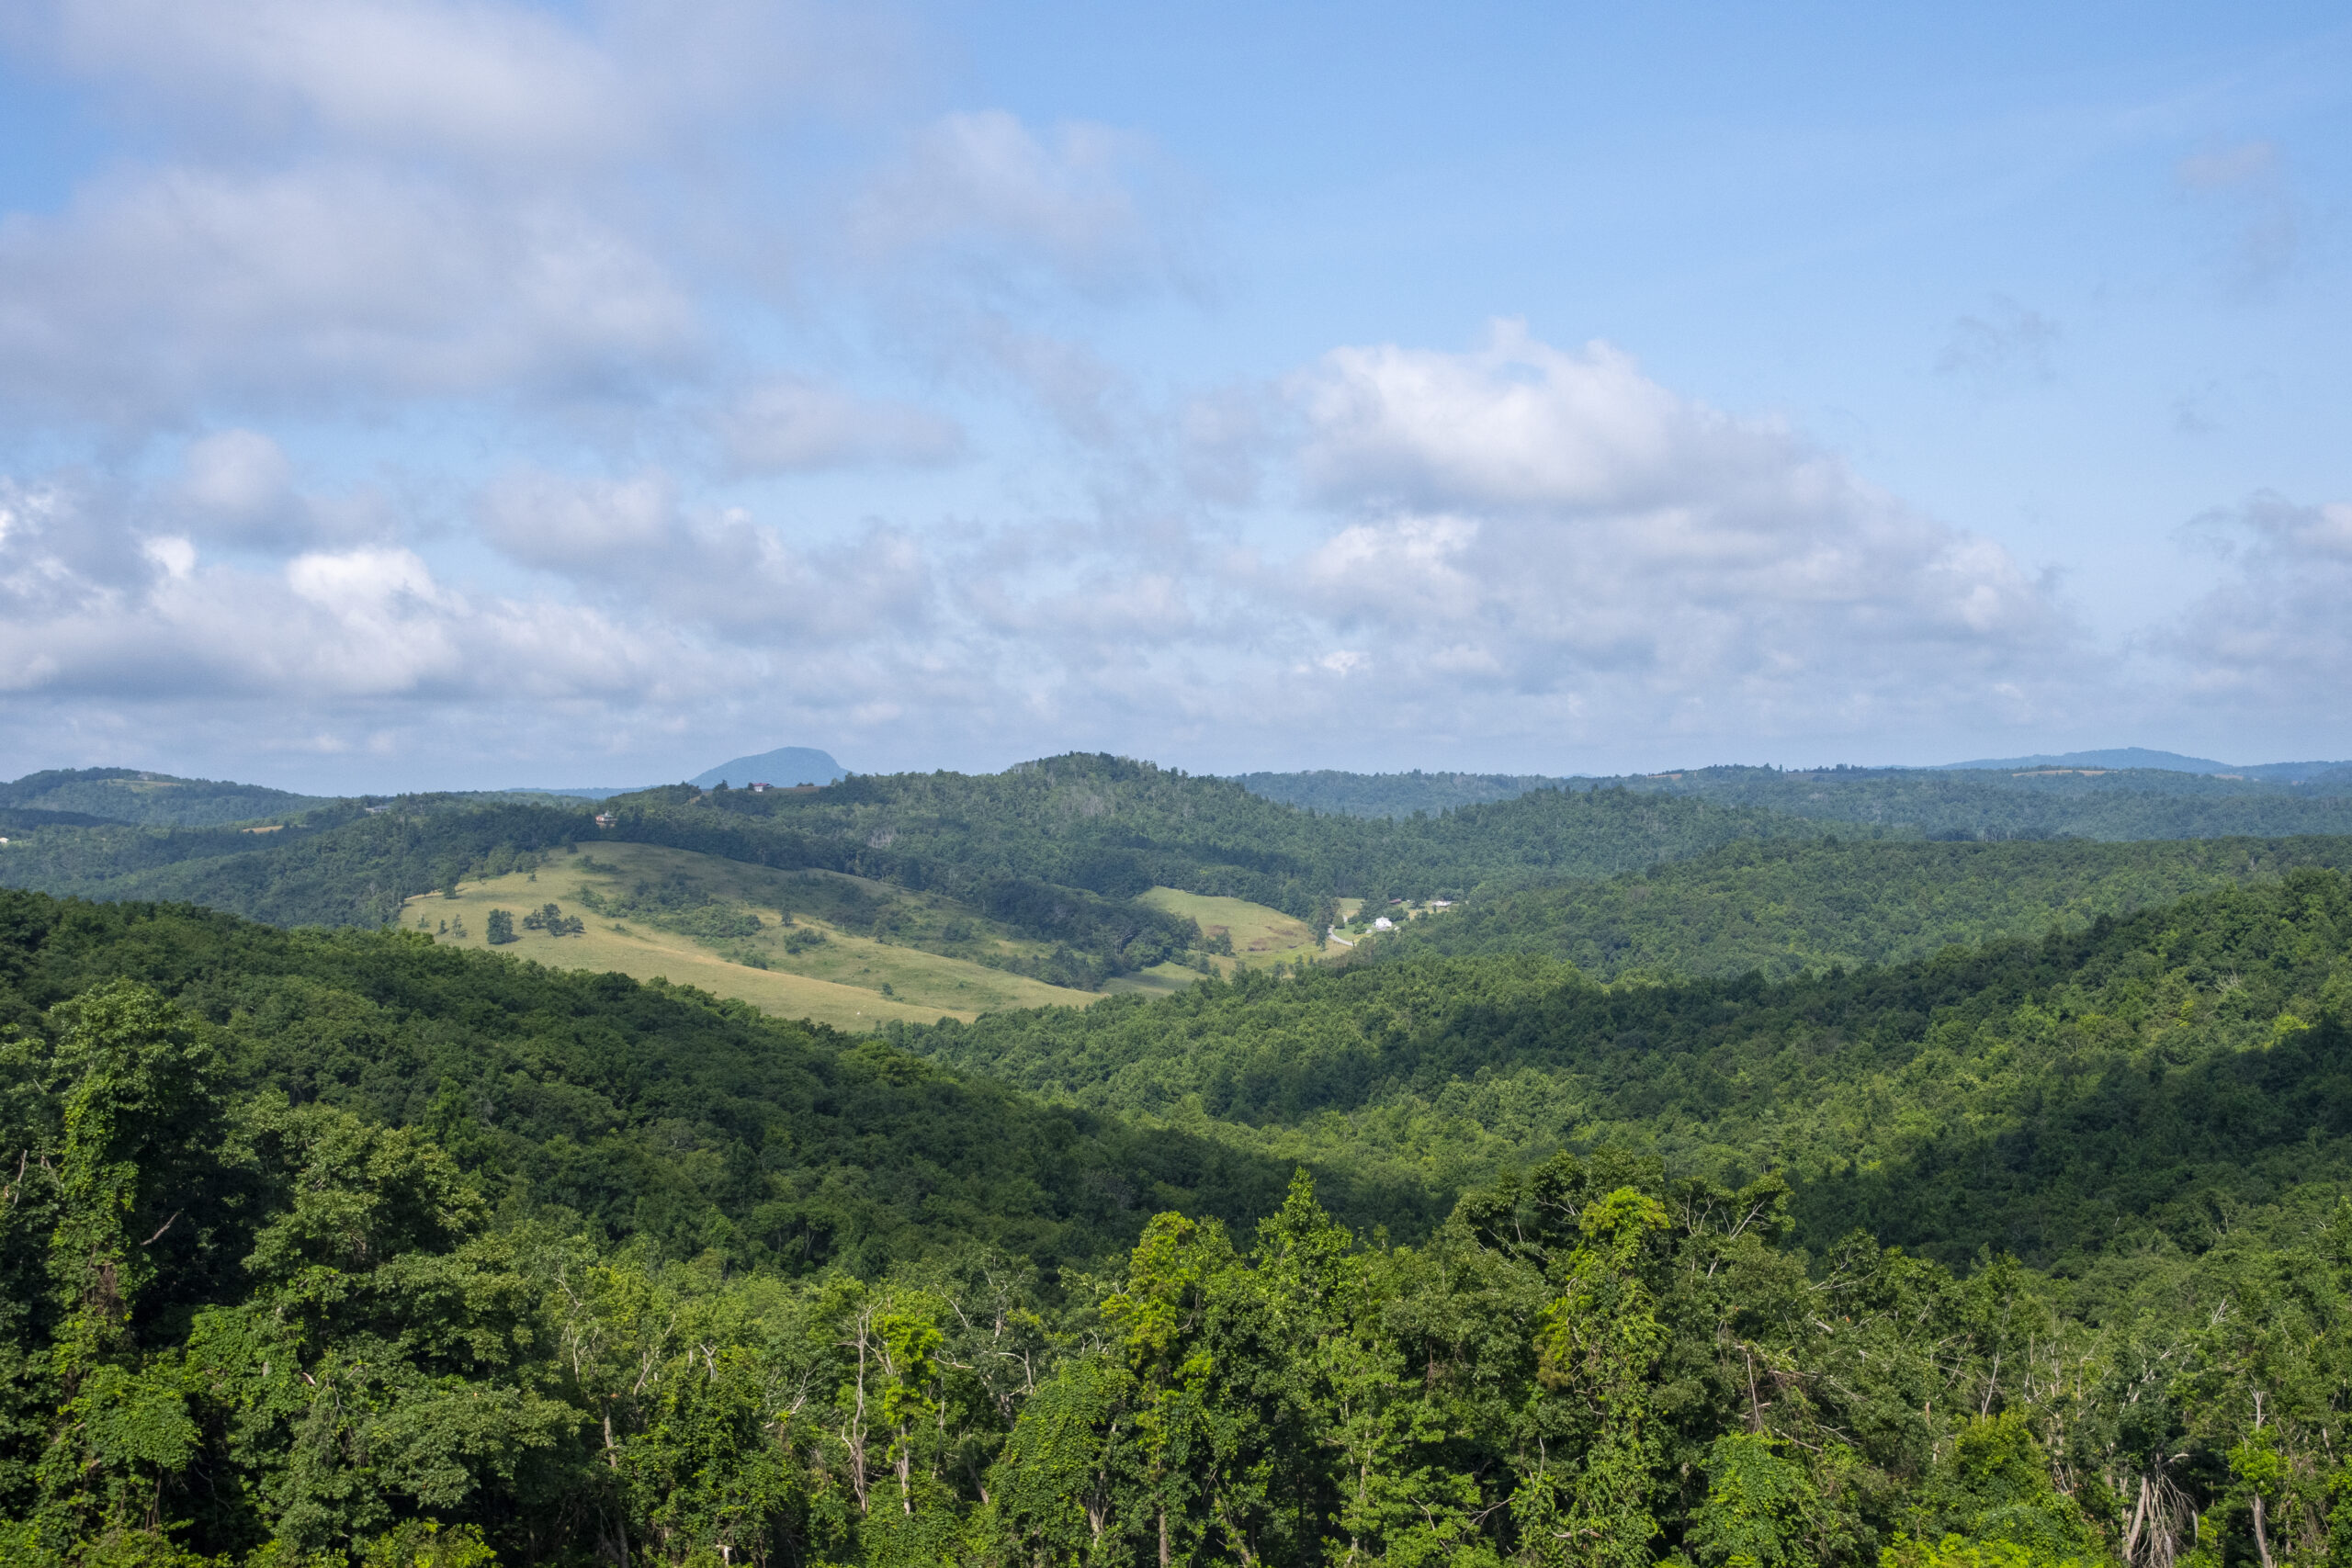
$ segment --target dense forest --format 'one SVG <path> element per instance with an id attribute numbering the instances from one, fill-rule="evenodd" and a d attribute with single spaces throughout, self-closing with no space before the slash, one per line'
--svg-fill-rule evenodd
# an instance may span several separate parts
<path id="1" fill-rule="evenodd" d="M 87 897 L 194 900 L 279 924 L 382 924 L 405 898 L 514 855 L 597 838 L 666 845 L 777 868 L 835 870 L 955 897 L 1037 936 L 1092 953 L 1114 972 L 1158 962 L 1184 938 L 1180 925 L 1130 900 L 1155 885 L 1250 899 L 1306 919 L 1335 897 L 1380 897 L 1617 873 L 1744 839 L 1820 835 L 1820 826 L 1775 813 L 1622 792 L 1544 794 L 1399 823 L 1310 814 L 1262 801 L 1231 784 L 1112 758 L 1077 756 L 1028 764 L 1002 774 L 858 776 L 817 791 L 700 790 L 682 784 L 606 802 L 616 825 L 594 827 L 594 807 L 447 796 L 403 797 L 377 807 L 336 802 L 254 832 L 246 828 L 49 827 L 0 854 L 0 884 Z"/>
<path id="2" fill-rule="evenodd" d="M 2301 865 L 2352 870 L 2352 837 L 2278 840 L 2221 839 L 2118 843 L 2080 840 L 1992 843 L 1806 840 L 1736 844 L 1630 875 L 1570 885 L 1498 890 L 1435 919 L 1419 919 L 1362 951 L 1383 961 L 1418 954 L 1544 953 L 1566 960 L 1594 977 L 1739 975 L 1753 971 L 1779 979 L 1803 971 L 1921 958 L 1949 944 L 2040 934 L 2225 887 L 2273 878 Z"/>
<path id="3" fill-rule="evenodd" d="M 1237 1145 L 1389 1181 L 1474 1182 L 1553 1150 L 1621 1147 L 1663 1157 L 1672 1168 L 1736 1185 L 1767 1169 L 1792 1176 L 1808 1239 L 1821 1244 L 1856 1224 L 1957 1265 L 1984 1247 L 2064 1268 L 2130 1235 L 2160 1233 L 2187 1247 L 2211 1224 L 2210 1201 L 2264 1202 L 2285 1186 L 2345 1175 L 2351 1134 L 2352 881 L 2338 872 L 2307 870 L 2075 931 L 1948 951 L 1906 964 L 1768 983 L 1758 976 L 1604 987 L 1561 962 L 1532 956 L 1417 960 L 1238 978 L 1146 1005 L 1117 998 L 1084 1011 L 1048 1009 L 891 1032 L 900 1048 L 1087 1108 L 1207 1132 Z"/>
<path id="4" fill-rule="evenodd" d="M 1246 899 L 1307 919 L 1328 897 L 1413 896 L 1475 886 L 1602 875 L 1670 860 L 1738 840 L 1820 835 L 1826 829 L 1779 813 L 1623 791 L 1542 793 L 1421 819 L 1393 821 L 1312 814 L 1256 797 L 1235 784 L 1105 756 L 1071 755 L 1024 764 L 998 775 L 921 774 L 855 776 L 815 792 L 656 790 L 609 801 L 617 836 L 777 865 L 815 865 L 951 893 L 988 876 L 1012 874 L 1125 899 L 1157 886 Z"/>
<path id="5" fill-rule="evenodd" d="M 656 843 L 778 868 L 839 871 L 944 894 L 1070 950 L 1088 973 L 1115 976 L 1181 953 L 1186 933 L 1130 901 L 1154 885 L 1250 900 L 1321 924 L 1334 897 L 1425 897 L 1619 875 L 1743 842 L 1840 838 L 2003 841 L 2072 837 L 2113 840 L 2352 834 L 2352 799 L 2315 792 L 2323 786 L 2146 772 L 2011 775 L 1926 771 L 1717 769 L 1532 792 L 1415 815 L 1353 815 L 1281 805 L 1236 784 L 1108 757 L 1074 754 L 1021 765 L 1003 773 L 854 776 L 816 791 L 662 788 L 612 799 L 613 828 L 594 829 L 587 803 L 448 795 L 314 804 L 258 822 L 119 826 L 29 815 L 0 855 L 0 884 L 88 897 L 189 899 L 279 924 L 383 924 L 408 897 L 504 860 L 595 837 Z M 203 813 L 252 807 L 246 786 L 149 780 L 119 769 L 36 775 L 7 787 L 25 812 L 61 810 L 66 798 L 104 803 L 109 791 L 211 790 L 185 797 Z M 1409 773 L 1370 782 L 1458 798 L 1464 788 L 1521 781 Z M 1286 775 L 1344 784 L 1360 774 Z"/>
<path id="6" fill-rule="evenodd" d="M 326 800 L 259 785 L 177 777 L 121 767 L 40 771 L 0 785 L 0 807 L 69 813 L 107 822 L 195 827 L 246 822 L 323 806 Z"/>
<path id="7" fill-rule="evenodd" d="M 1465 806 L 1512 799 L 1537 790 L 1589 787 L 1591 781 L 1538 775 L 1422 772 L 1417 769 L 1406 773 L 1369 774 L 1326 769 L 1287 773 L 1261 772 L 1234 775 L 1233 783 L 1263 798 L 1320 813 L 1372 818 L 1405 818 L 1418 813 L 1434 815 Z"/>
<path id="8" fill-rule="evenodd" d="M 1267 799 L 1322 811 L 1375 818 L 1401 818 L 1545 790 L 1635 790 L 1699 798 L 1817 819 L 1871 824 L 1931 838 L 2001 839 L 2068 836 L 2109 840 L 2147 840 L 2228 835 L 2282 836 L 2352 832 L 2352 765 L 2307 764 L 2250 770 L 2244 774 L 2181 772 L 2156 768 L 1936 769 L 1838 767 L 1812 770 L 1719 766 L 1643 775 L 1560 778 L 1528 775 L 1441 773 L 1359 774 L 1331 771 L 1245 774 L 1236 781 Z"/>
<path id="9" fill-rule="evenodd" d="M 518 856 L 551 850 L 592 831 L 589 810 L 424 795 L 373 808 L 350 801 L 315 808 L 258 831 L 244 828 L 98 827 L 42 829 L 0 851 L 0 885 L 93 898 L 187 900 L 280 925 L 380 926 L 396 915 L 402 898 L 492 868 L 506 870 Z"/>
<path id="10" fill-rule="evenodd" d="M 2212 824 L 2340 807 L 2312 790 L 2108 786 L 2080 774 L 1944 785 L 1732 770 L 1380 817 L 1281 806 L 1238 785 L 1106 758 L 1066 757 L 991 776 L 854 777 L 819 791 L 650 790 L 594 808 L 470 796 L 304 804 L 254 820 L 99 822 L 50 786 L 12 806 L 6 875 L 113 900 L 0 892 L 0 1561 L 209 1568 L 483 1568 L 489 1564 L 1573 1563 L 1596 1568 L 2300 1568 L 2352 1562 L 2352 837 L 2214 837 Z M 376 926 L 403 895 L 581 857 L 616 840 L 944 895 L 1102 975 L 1201 942 L 1193 923 L 1134 901 L 1151 886 L 1224 893 L 1326 919 L 1339 897 L 1468 897 L 1357 949 L 1141 996 L 851 1037 L 664 982 L 569 972 Z M 678 915 L 650 880 L 581 908 L 657 925 Z M 2099 842 L 2098 824 L 2179 828 L 2169 841 Z"/>
<path id="11" fill-rule="evenodd" d="M 134 1562 L 1541 1562 L 2018 1568 L 2036 1563 L 2317 1562 L 2342 1550 L 2352 1117 L 2352 881 L 2308 869 L 2088 928 L 1857 973 L 1608 987 L 1537 956 L 1428 959 L 1250 976 L 1162 1000 L 1012 1015 L 862 1043 L 685 991 L 447 950 L 402 932 L 287 932 L 185 907 L 0 900 L 1 1134 L 18 1152 L 0 1199 L 0 1487 L 11 1560 Z"/>

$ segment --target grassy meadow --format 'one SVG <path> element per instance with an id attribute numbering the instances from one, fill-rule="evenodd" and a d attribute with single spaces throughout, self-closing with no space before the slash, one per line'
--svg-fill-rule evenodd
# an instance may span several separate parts
<path id="1" fill-rule="evenodd" d="M 1195 919 L 1205 937 L 1213 940 L 1221 932 L 1230 937 L 1234 956 L 1215 960 L 1221 973 L 1229 974 L 1235 967 L 1259 967 L 1325 954 L 1308 923 L 1265 906 L 1236 898 L 1198 895 L 1157 886 L 1142 896 L 1139 901 L 1166 911 Z M 1181 969 L 1180 965 L 1160 965 L 1161 969 Z M 1182 971 L 1195 979 L 1196 972 Z"/>
<path id="2" fill-rule="evenodd" d="M 455 899 L 437 892 L 407 899 L 399 919 L 403 929 L 426 929 L 445 942 L 486 949 L 489 913 L 504 908 L 517 920 L 517 940 L 494 949 L 553 967 L 662 978 L 751 1002 L 769 1013 L 865 1032 L 892 1019 L 928 1023 L 944 1015 L 968 1020 L 984 1011 L 1091 1002 L 1098 994 L 1056 987 L 974 962 L 904 944 L 903 935 L 947 931 L 967 944 L 1018 952 L 1040 946 L 1002 936 L 951 901 L 825 872 L 784 872 L 657 846 L 603 843 L 588 853 L 550 857 L 533 870 L 460 884 Z M 583 893 L 610 904 L 627 904 L 641 884 L 682 908 L 614 918 L 588 908 Z M 550 902 L 583 923 L 581 933 L 558 936 L 519 928 L 523 917 Z M 757 918 L 759 927 L 744 934 L 713 937 L 678 929 L 698 915 L 706 927 L 724 929 L 727 916 Z M 900 933 L 862 934 L 845 930 L 853 910 L 862 925 L 899 923 Z"/>

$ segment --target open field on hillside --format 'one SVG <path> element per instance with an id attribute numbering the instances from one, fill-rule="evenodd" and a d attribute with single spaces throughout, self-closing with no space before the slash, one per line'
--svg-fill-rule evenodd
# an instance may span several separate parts
<path id="1" fill-rule="evenodd" d="M 1133 974 L 1119 976 L 1109 981 L 1104 987 L 1106 994 L 1142 994 L 1149 996 L 1162 996 L 1183 991 L 1204 977 L 1202 973 L 1182 964 L 1170 962 L 1150 967 Z"/>
<path id="2" fill-rule="evenodd" d="M 455 900 L 436 892 L 406 900 L 399 919 L 405 929 L 430 929 L 441 941 L 486 949 L 490 911 L 503 908 L 517 921 L 516 940 L 494 950 L 556 967 L 657 977 L 749 1001 L 766 1011 L 862 1032 L 891 1020 L 922 1022 L 1008 1009 L 1088 1003 L 1098 997 L 841 928 L 853 910 L 863 922 L 970 927 L 972 942 L 1017 953 L 1037 946 L 991 935 L 953 902 L 828 872 L 784 872 L 652 845 L 596 844 L 592 854 L 550 857 L 534 869 L 462 884 Z M 523 918 L 550 902 L 584 929 L 560 937 L 520 927 Z M 628 907 L 620 919 L 592 909 L 589 896 L 611 908 Z M 656 901 L 672 906 L 649 916 L 638 908 Z M 819 918 L 812 909 L 830 909 L 839 919 Z"/>
<path id="3" fill-rule="evenodd" d="M 1214 940 L 1221 931 L 1231 938 L 1233 958 L 1217 962 L 1221 972 L 1229 973 L 1236 965 L 1256 967 L 1324 954 L 1308 924 L 1272 908 L 1237 898 L 1197 895 L 1165 887 L 1153 887 L 1139 901 L 1163 910 L 1195 919 L 1206 938 Z"/>

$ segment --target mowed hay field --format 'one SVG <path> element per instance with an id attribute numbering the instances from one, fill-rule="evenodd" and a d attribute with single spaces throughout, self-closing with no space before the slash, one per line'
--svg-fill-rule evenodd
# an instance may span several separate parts
<path id="1" fill-rule="evenodd" d="M 1166 911 L 1195 919 L 1205 937 L 1213 939 L 1222 931 L 1230 938 L 1235 956 L 1215 960 L 1223 974 L 1238 966 L 1258 967 L 1326 955 L 1309 924 L 1268 907 L 1235 898 L 1197 895 L 1158 886 L 1142 896 L 1141 901 Z"/>
<path id="2" fill-rule="evenodd" d="M 667 980 L 747 1001 L 770 1013 L 864 1032 L 893 1019 L 917 1022 L 1042 1005 L 1084 1005 L 1101 994 L 1052 986 L 977 963 L 843 931 L 822 918 L 797 911 L 790 928 L 780 921 L 785 908 L 834 908 L 842 898 L 904 908 L 921 922 L 958 914 L 953 903 L 829 872 L 784 872 L 657 846 L 596 842 L 582 855 L 549 855 L 536 870 L 460 884 L 456 899 L 435 891 L 405 901 L 399 921 L 404 930 L 424 927 L 444 942 L 498 952 L 555 967 Z M 618 901 L 640 883 L 688 888 L 720 909 L 759 918 L 758 931 L 714 942 L 645 919 L 600 916 L 581 903 L 584 888 Z M 550 902 L 584 923 L 582 934 L 555 937 L 520 926 L 525 916 Z M 492 948 L 487 940 L 488 915 L 501 908 L 514 915 L 518 940 Z M 785 942 L 795 930 L 824 938 L 803 953 L 787 952 Z M 1014 952 L 1041 945 L 984 936 L 980 940 Z"/>

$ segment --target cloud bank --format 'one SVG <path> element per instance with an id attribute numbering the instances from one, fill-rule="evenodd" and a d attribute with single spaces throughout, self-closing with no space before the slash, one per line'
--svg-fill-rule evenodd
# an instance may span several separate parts
<path id="1" fill-rule="evenodd" d="M 1459 763 L 1566 769 L 1739 756 L 1933 754 L 2126 718 L 2258 707 L 2284 729 L 2311 722 L 2313 671 L 2351 671 L 2352 510 L 2266 496 L 2198 525 L 2214 575 L 2193 609 L 2120 649 L 2102 648 L 2038 563 L 1888 493 L 1804 431 L 1679 393 L 1610 343 L 1555 345 L 1505 320 L 1472 347 L 1341 344 L 1282 374 L 1168 387 L 1113 347 L 1125 313 L 1206 309 L 1207 208 L 1171 158 L 1133 130 L 923 101 L 915 49 L 873 17 L 814 6 L 613 4 L 584 17 L 490 0 L 312 0 L 304 4 L 73 0 L 24 11 L 2 38 L 25 61 L 149 130 L 144 152 L 95 165 L 53 209 L 0 213 L 0 741 L 28 766 L 114 760 L 340 788 L 672 773 L 707 752 L 799 739 L 873 765 L 991 765 L 1062 747 L 1108 748 L 1202 766 Z M 2054 324 L 2006 303 L 1959 323 L 1941 368 L 1989 383 L 2044 376 Z M 2242 149 L 2179 171 L 2194 196 L 2263 188 L 2271 164 Z"/>

